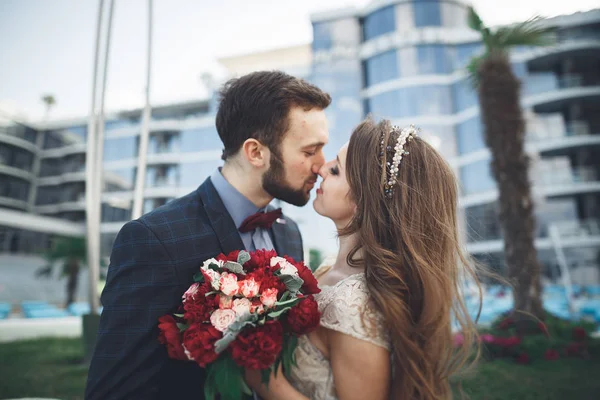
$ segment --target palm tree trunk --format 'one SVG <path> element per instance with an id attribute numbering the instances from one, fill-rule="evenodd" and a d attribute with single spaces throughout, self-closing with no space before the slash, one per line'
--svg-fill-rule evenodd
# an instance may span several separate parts
<path id="1" fill-rule="evenodd" d="M 78 286 L 79 278 L 80 267 L 79 262 L 75 259 L 73 259 L 68 261 L 67 295 L 66 307 L 67 307 L 74 302 Z"/>
<path id="2" fill-rule="evenodd" d="M 491 54 L 479 67 L 479 99 L 482 118 L 485 128 L 485 138 L 492 155 L 491 168 L 498 185 L 499 195 L 500 220 L 504 235 L 504 249 L 509 278 L 514 287 L 514 302 L 515 310 L 531 314 L 537 318 L 543 319 L 544 314 L 541 302 L 540 266 L 534 243 L 535 224 L 533 210 L 533 204 L 528 176 L 529 159 L 524 149 L 525 124 L 520 104 L 520 83 L 512 71 L 509 60 L 504 53 Z M 526 319 L 526 315 L 517 312 L 514 317 L 517 321 Z"/>

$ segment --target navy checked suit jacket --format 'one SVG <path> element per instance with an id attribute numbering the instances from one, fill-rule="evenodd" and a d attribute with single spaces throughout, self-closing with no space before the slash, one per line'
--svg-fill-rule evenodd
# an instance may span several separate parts
<path id="1" fill-rule="evenodd" d="M 173 201 L 123 226 L 116 238 L 112 251 L 106 284 L 101 297 L 103 307 L 96 346 L 89 370 L 85 398 L 89 400 L 175 399 L 180 398 L 203 399 L 204 370 L 194 363 L 169 359 L 166 350 L 158 341 L 158 317 L 174 311 L 181 301 L 181 297 L 193 281 L 193 276 L 204 260 L 225 253 L 245 248 L 236 227 L 209 178 L 194 192 Z M 275 223 L 272 228 L 275 250 L 281 255 L 286 254 L 298 260 L 303 260 L 303 249 L 301 235 L 295 222 L 285 216 L 282 223 Z"/>

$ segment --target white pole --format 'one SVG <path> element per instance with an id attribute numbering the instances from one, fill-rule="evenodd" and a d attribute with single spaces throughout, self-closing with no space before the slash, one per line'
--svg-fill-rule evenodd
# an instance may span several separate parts
<path id="1" fill-rule="evenodd" d="M 87 262 L 89 269 L 89 294 L 90 310 L 91 314 L 97 314 L 99 306 L 99 302 L 97 290 L 97 280 L 99 273 L 99 253 L 97 253 L 97 247 L 94 241 L 94 230 L 98 228 L 94 225 L 94 199 L 93 188 L 95 161 L 95 152 L 97 140 L 96 133 L 96 96 L 99 52 L 104 0 L 100 0 L 99 3 L 93 70 L 92 89 L 92 97 L 90 115 L 88 123 L 86 149 L 86 165 L 85 169 L 86 189 L 85 203 L 86 205 L 86 210 L 87 256 Z"/>
<path id="2" fill-rule="evenodd" d="M 561 274 L 567 300 L 569 312 L 572 319 L 575 315 L 575 311 L 573 303 L 573 292 L 570 271 L 567 264 L 565 255 L 562 246 L 559 229 L 555 224 L 551 224 L 549 228 L 550 237 L 553 244 Z"/>
<path id="3" fill-rule="evenodd" d="M 152 19 L 153 15 L 152 8 L 152 0 L 148 0 L 148 27 L 147 70 L 146 93 L 145 105 L 142 117 L 142 122 L 138 152 L 138 160 L 132 214 L 132 219 L 137 219 L 142 215 L 144 198 L 144 191 L 146 172 L 146 165 L 149 137 L 149 127 L 151 114 L 150 97 L 151 66 L 152 44 Z"/>
<path id="4" fill-rule="evenodd" d="M 101 256 L 100 251 L 100 234 L 102 195 L 103 165 L 104 129 L 104 113 L 105 97 L 109 59 L 113 16 L 114 8 L 114 0 L 110 0 L 105 52 L 104 57 L 102 83 L 100 98 L 100 105 L 97 123 L 97 130 L 96 155 L 94 165 L 93 197 L 94 221 L 95 230 L 91 233 L 94 235 L 94 250 L 98 257 L 94 269 L 90 269 L 90 274 L 93 274 L 93 279 L 95 283 L 95 288 L 94 290 L 96 303 L 93 305 L 99 307 L 99 298 L 97 291 Z"/>

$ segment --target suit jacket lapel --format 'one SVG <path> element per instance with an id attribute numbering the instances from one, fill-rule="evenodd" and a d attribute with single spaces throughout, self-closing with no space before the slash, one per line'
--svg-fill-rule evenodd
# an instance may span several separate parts
<path id="1" fill-rule="evenodd" d="M 220 243 L 222 252 L 227 254 L 235 250 L 246 249 L 239 234 L 237 227 L 228 212 L 210 179 L 208 177 L 203 184 L 198 189 L 199 195 L 205 207 L 207 215 Z"/>

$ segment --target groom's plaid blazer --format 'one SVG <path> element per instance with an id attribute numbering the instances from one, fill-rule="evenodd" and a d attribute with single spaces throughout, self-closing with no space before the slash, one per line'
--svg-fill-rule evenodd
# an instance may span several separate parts
<path id="1" fill-rule="evenodd" d="M 173 201 L 125 225 L 118 234 L 112 250 L 106 285 L 101 297 L 103 308 L 94 355 L 90 366 L 85 396 L 87 400 L 124 399 L 203 399 L 204 370 L 194 363 L 169 359 L 165 348 L 158 341 L 157 321 L 160 316 L 174 311 L 181 301 L 181 296 L 193 282 L 192 277 L 203 261 L 222 253 L 245 248 L 236 227 L 209 178 L 196 191 Z M 298 260 L 304 259 L 301 236 L 296 223 L 289 219 L 284 219 L 271 227 L 276 251 L 281 255 L 286 254 Z"/>

